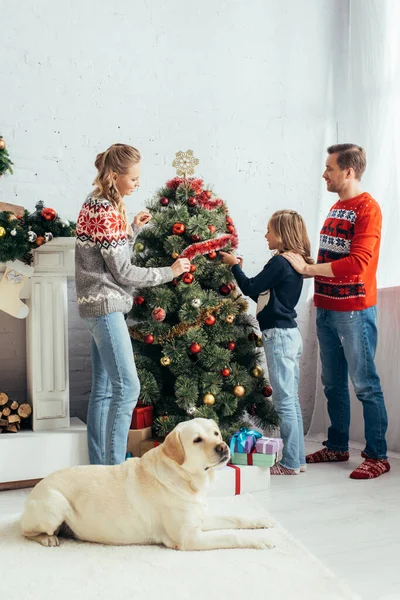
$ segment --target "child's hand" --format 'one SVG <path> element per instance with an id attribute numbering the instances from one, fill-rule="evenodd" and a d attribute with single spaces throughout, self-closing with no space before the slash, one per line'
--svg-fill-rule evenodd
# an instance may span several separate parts
<path id="1" fill-rule="evenodd" d="M 151 220 L 152 216 L 149 212 L 145 211 L 141 211 L 134 217 L 133 224 L 134 224 L 140 228 Z"/>
<path id="2" fill-rule="evenodd" d="M 231 253 L 224 252 L 220 251 L 219 253 L 222 258 L 222 262 L 227 265 L 232 266 L 236 264 L 240 264 L 239 260 L 236 256 Z"/>

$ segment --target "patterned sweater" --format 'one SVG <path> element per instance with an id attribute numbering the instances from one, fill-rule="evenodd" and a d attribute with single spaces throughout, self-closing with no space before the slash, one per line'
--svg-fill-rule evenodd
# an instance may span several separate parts
<path id="1" fill-rule="evenodd" d="M 382 219 L 381 211 L 378 203 L 367 193 L 363 193 L 355 197 L 344 201 L 338 201 L 331 208 L 320 234 L 320 245 L 318 257 L 318 263 L 325 263 L 332 262 L 333 278 L 316 276 L 314 302 L 317 307 L 337 311 L 345 311 L 362 310 L 375 305 L 377 294 L 376 274 L 379 256 Z"/>
<path id="2" fill-rule="evenodd" d="M 140 287 L 155 286 L 173 280 L 173 273 L 171 267 L 155 268 L 142 268 L 131 265 L 131 247 L 138 232 L 138 227 L 133 228 L 133 237 L 128 237 L 121 215 L 109 201 L 103 198 L 97 199 L 89 196 L 83 205 L 78 217 L 76 231 L 75 263 L 76 287 L 79 313 L 81 317 L 100 316 L 113 312 L 119 312 L 128 313 L 132 306 L 135 290 Z"/>

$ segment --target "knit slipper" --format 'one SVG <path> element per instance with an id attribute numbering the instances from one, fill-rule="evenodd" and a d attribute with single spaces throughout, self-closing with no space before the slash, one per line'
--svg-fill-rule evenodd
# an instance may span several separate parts
<path id="1" fill-rule="evenodd" d="M 270 468 L 270 474 L 273 475 L 298 475 L 300 470 L 296 469 L 290 469 L 285 467 L 279 463 L 276 464 Z"/>
<path id="2" fill-rule="evenodd" d="M 390 465 L 387 459 L 375 459 L 367 458 L 361 465 L 350 474 L 350 478 L 355 479 L 371 479 L 376 478 L 390 470 Z"/>
<path id="3" fill-rule="evenodd" d="M 349 452 L 338 452 L 330 450 L 328 448 L 324 448 L 316 452 L 306 456 L 306 463 L 336 462 L 343 462 L 349 460 Z"/>

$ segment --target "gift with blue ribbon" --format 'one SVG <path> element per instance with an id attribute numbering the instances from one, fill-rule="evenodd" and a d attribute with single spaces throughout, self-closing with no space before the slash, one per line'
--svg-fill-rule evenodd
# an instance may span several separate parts
<path id="1" fill-rule="evenodd" d="M 248 454 L 252 452 L 252 451 L 255 446 L 257 439 L 261 438 L 262 434 L 257 431 L 244 428 L 242 428 L 234 434 L 231 439 L 230 445 L 230 449 L 231 455 L 238 453 L 244 453 Z"/>

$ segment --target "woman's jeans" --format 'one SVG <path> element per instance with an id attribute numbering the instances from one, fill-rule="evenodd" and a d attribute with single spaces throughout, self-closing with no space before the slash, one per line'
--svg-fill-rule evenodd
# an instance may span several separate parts
<path id="1" fill-rule="evenodd" d="M 87 421 L 88 445 L 90 464 L 114 465 L 125 461 L 128 434 L 133 410 L 139 397 L 140 387 L 129 333 L 123 313 L 115 312 L 104 316 L 94 317 L 89 317 L 82 319 L 92 335 L 92 388 L 89 403 Z"/>
<path id="2" fill-rule="evenodd" d="M 298 327 L 282 329 L 276 328 L 264 330 L 262 336 L 267 362 L 270 381 L 273 389 L 273 402 L 280 419 L 280 432 L 284 446 L 281 464 L 290 469 L 297 469 L 306 462 L 305 457 L 303 421 L 298 395 L 299 365 L 299 358 L 302 352 L 302 339 Z"/>
<path id="3" fill-rule="evenodd" d="M 357 397 L 363 404 L 366 446 L 365 453 L 368 457 L 377 459 L 386 458 L 387 447 L 385 437 L 387 426 L 387 415 L 379 377 L 376 371 L 374 360 L 377 344 L 376 307 L 371 307 L 363 310 L 343 312 L 317 308 L 317 329 L 322 367 L 322 381 L 328 404 L 328 411 L 331 422 L 328 432 L 327 448 L 334 451 L 348 451 L 350 420 L 350 401 L 348 381 L 349 374 Z"/>

